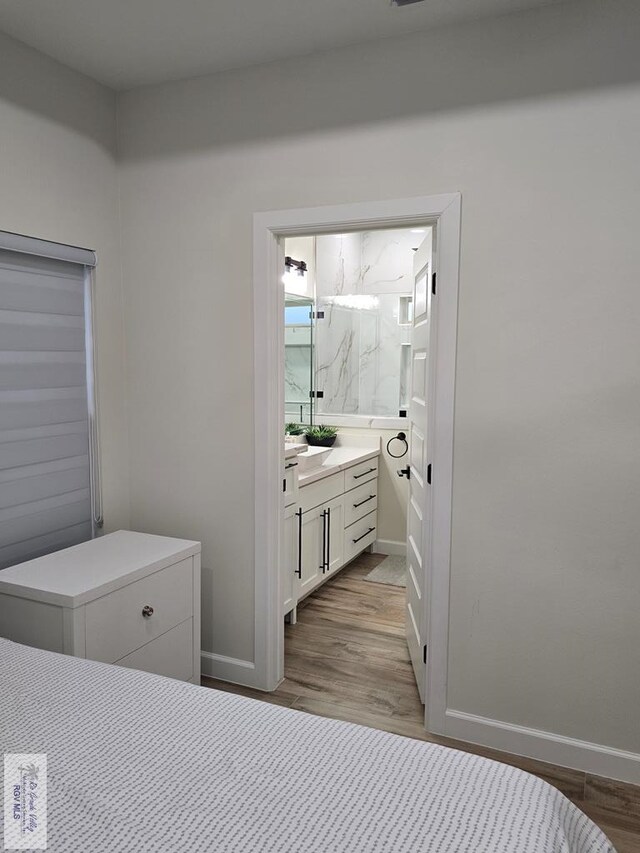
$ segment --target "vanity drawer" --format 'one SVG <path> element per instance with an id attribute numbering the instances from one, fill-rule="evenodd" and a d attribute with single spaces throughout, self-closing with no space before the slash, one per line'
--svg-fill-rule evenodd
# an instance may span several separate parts
<path id="1" fill-rule="evenodd" d="M 291 506 L 297 502 L 298 494 L 298 463 L 294 460 L 285 461 L 283 476 L 283 487 L 285 507 Z"/>
<path id="2" fill-rule="evenodd" d="M 370 513 L 377 508 L 377 501 L 378 483 L 376 478 L 361 485 L 345 494 L 345 527 L 349 526 L 361 518 Z"/>
<path id="3" fill-rule="evenodd" d="M 343 494 L 345 481 L 343 472 L 338 472 L 308 485 L 301 487 L 299 491 L 299 503 L 303 511 L 306 511 L 329 501 L 338 496 Z"/>
<path id="4" fill-rule="evenodd" d="M 193 558 L 189 557 L 137 581 L 122 587 L 87 604 L 85 618 L 86 658 L 112 663 L 117 661 L 193 616 Z M 142 611 L 145 606 L 153 607 L 153 615 L 143 616 Z"/>
<path id="5" fill-rule="evenodd" d="M 189 619 L 165 633 L 128 655 L 115 662 L 117 665 L 158 674 L 177 679 L 187 681 L 192 679 L 194 674 L 193 669 L 193 620 Z"/>
<path id="6" fill-rule="evenodd" d="M 345 475 L 345 491 L 355 488 L 372 479 L 377 477 L 378 473 L 378 458 L 376 457 L 347 469 L 344 473 Z"/>
<path id="7" fill-rule="evenodd" d="M 344 552 L 344 563 L 348 562 L 376 540 L 377 516 L 377 512 L 374 511 L 345 529 Z"/>

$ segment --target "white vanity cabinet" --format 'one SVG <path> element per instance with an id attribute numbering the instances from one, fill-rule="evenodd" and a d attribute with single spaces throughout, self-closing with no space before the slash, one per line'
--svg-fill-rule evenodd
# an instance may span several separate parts
<path id="1" fill-rule="evenodd" d="M 294 547 L 295 559 L 288 559 L 289 578 L 283 582 L 284 613 L 291 612 L 297 603 L 374 542 L 376 538 L 377 514 L 378 458 L 375 456 L 298 488 L 298 507 L 295 512 L 295 528 L 285 510 L 285 551 L 288 556 Z M 288 585 L 293 578 L 292 588 Z"/>
<path id="2" fill-rule="evenodd" d="M 344 553 L 345 499 L 343 495 L 325 505 L 326 549 L 325 563 L 327 576 L 341 568 L 345 564 Z"/>
<path id="3" fill-rule="evenodd" d="M 119 531 L 0 571 L 0 634 L 15 641 L 49 650 L 147 671 L 200 684 L 200 543 L 128 531 Z"/>
<path id="4" fill-rule="evenodd" d="M 325 532 L 326 526 L 324 505 L 305 510 L 299 509 L 297 517 L 301 532 L 299 553 L 300 559 L 300 571 L 296 586 L 296 602 L 307 595 L 322 581 L 325 570 L 323 559 L 323 545 L 327 546 Z"/>
<path id="5" fill-rule="evenodd" d="M 301 549 L 300 574 L 296 599 L 302 598 L 323 582 L 331 573 L 336 571 L 344 565 L 344 497 L 340 496 L 319 506 L 310 508 L 305 511 L 300 510 L 301 516 Z"/>
<path id="6" fill-rule="evenodd" d="M 300 567 L 299 549 L 300 545 L 299 515 L 297 506 L 298 494 L 298 465 L 295 456 L 285 459 L 282 482 L 282 489 L 284 501 L 284 531 L 283 550 L 280 571 L 280 578 L 281 590 L 280 599 L 283 605 L 283 616 L 293 611 L 297 602 L 297 584 Z"/>
<path id="7" fill-rule="evenodd" d="M 285 461 L 282 485 L 284 500 L 284 537 L 281 570 L 281 599 L 284 615 L 291 614 L 291 620 L 295 621 L 297 603 L 373 543 L 376 538 L 378 495 L 378 454 L 342 450 L 337 463 L 330 472 L 313 473 L 313 479 L 305 484 L 305 473 L 300 484 L 298 474 L 300 469 L 294 458 Z"/>
<path id="8" fill-rule="evenodd" d="M 298 513 L 295 503 L 285 507 L 284 516 L 284 549 L 282 570 L 280 574 L 282 587 L 281 592 L 281 599 L 283 603 L 283 615 L 289 613 L 296 606 L 297 595 L 294 589 L 298 566 L 298 530 L 299 526 Z"/>

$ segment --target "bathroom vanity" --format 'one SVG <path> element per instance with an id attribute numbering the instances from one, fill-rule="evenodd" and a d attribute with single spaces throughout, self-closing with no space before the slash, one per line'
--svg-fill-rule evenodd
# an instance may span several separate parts
<path id="1" fill-rule="evenodd" d="M 283 488 L 285 499 L 284 528 L 284 558 L 282 562 L 282 589 L 283 615 L 290 613 L 294 622 L 297 603 L 372 544 L 376 538 L 377 521 L 379 444 L 367 441 L 365 446 L 350 445 L 321 450 L 314 448 L 286 449 Z"/>

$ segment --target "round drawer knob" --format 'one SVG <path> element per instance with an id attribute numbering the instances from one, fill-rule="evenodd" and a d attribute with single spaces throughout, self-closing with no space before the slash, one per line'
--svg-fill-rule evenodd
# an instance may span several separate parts
<path id="1" fill-rule="evenodd" d="M 153 615 L 154 611 L 153 607 L 149 606 L 150 605 L 145 605 L 142 609 L 142 616 L 146 618 L 150 617 Z"/>

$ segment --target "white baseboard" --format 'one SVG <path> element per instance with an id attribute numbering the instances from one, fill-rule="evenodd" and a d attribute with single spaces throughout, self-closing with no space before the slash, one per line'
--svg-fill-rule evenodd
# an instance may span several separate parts
<path id="1" fill-rule="evenodd" d="M 454 710 L 448 709 L 446 713 L 445 736 L 473 743 L 597 775 L 635 784 L 640 784 L 640 754 L 588 742 L 544 731 L 507 723 Z"/>
<path id="2" fill-rule="evenodd" d="M 251 687 L 255 686 L 256 671 L 254 662 L 224 656 L 201 650 L 201 671 L 203 676 L 207 676 L 232 683 Z"/>
<path id="3" fill-rule="evenodd" d="M 397 556 L 406 556 L 406 542 L 402 541 L 378 539 L 373 544 L 372 549 L 373 553 Z"/>

